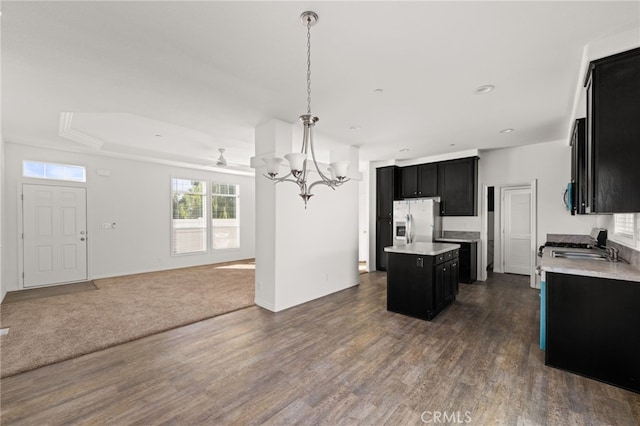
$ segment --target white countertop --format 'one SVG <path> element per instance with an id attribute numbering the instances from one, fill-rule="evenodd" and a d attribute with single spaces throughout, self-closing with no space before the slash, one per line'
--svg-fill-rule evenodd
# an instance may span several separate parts
<path id="1" fill-rule="evenodd" d="M 568 274 L 629 281 L 640 282 L 640 269 L 637 268 L 623 261 L 617 262 L 613 262 L 600 260 L 580 259 L 571 259 L 555 257 L 551 257 L 551 250 L 556 250 L 589 252 L 593 250 L 585 249 L 562 249 L 550 247 L 545 247 L 543 257 L 538 257 L 538 267 L 543 271 L 547 272 Z"/>
<path id="2" fill-rule="evenodd" d="M 383 248 L 385 252 L 417 255 L 434 256 L 453 250 L 461 248 L 459 244 L 439 243 L 416 242 L 411 244 L 400 244 Z"/>

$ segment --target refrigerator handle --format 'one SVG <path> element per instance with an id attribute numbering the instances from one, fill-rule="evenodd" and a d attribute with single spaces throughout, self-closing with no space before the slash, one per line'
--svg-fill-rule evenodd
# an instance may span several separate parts
<path id="1" fill-rule="evenodd" d="M 407 216 L 407 223 L 410 224 L 409 228 L 407 231 L 408 236 L 407 240 L 409 244 L 413 244 L 415 236 L 414 221 L 413 215 L 410 212 Z"/>
<path id="2" fill-rule="evenodd" d="M 411 214 L 407 214 L 406 217 L 406 229 L 405 231 L 406 243 L 409 244 L 411 243 L 412 220 Z"/>

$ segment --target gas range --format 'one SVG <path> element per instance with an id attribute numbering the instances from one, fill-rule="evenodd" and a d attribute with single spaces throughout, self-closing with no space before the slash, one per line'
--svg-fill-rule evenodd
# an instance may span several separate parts
<path id="1" fill-rule="evenodd" d="M 594 247 L 590 244 L 586 243 L 562 242 L 545 242 L 545 244 L 539 247 L 538 254 L 539 258 L 543 256 L 543 251 L 545 247 L 557 247 L 563 248 L 586 249 L 590 249 Z"/>

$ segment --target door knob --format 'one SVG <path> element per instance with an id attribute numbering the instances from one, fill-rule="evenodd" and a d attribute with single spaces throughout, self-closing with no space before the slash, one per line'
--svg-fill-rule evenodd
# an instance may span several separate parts
<path id="1" fill-rule="evenodd" d="M 85 239 L 86 238 L 82 237 L 81 236 L 80 241 L 85 241 Z"/>
<path id="2" fill-rule="evenodd" d="M 85 231 L 80 231 L 80 234 L 83 235 L 85 234 Z"/>

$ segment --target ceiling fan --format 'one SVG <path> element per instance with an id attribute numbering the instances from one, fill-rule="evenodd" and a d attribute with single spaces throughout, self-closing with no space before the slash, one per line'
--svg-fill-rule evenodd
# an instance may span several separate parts
<path id="1" fill-rule="evenodd" d="M 247 165 L 242 164 L 238 163 L 228 162 L 224 155 L 226 150 L 223 148 L 219 148 L 218 150 L 220 154 L 216 160 L 210 159 L 211 163 L 205 166 L 210 167 L 225 168 L 234 170 L 251 171 L 252 169 Z"/>
<path id="2" fill-rule="evenodd" d="M 224 155 L 225 149 L 221 148 L 217 150 L 220 152 L 220 156 L 218 158 L 216 162 L 216 166 L 219 167 L 226 167 L 228 163 L 227 162 L 226 158 L 224 158 Z"/>

